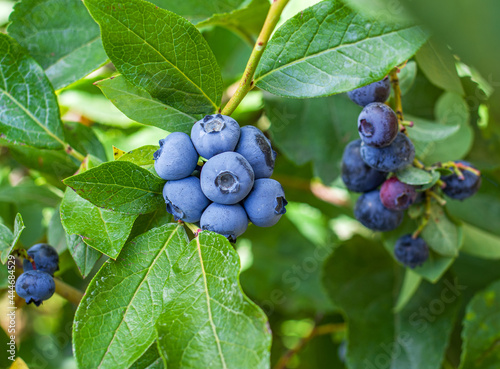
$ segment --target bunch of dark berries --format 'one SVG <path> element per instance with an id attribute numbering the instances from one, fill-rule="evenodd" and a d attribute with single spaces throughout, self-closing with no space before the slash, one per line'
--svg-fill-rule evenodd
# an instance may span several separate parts
<path id="1" fill-rule="evenodd" d="M 156 173 L 163 179 L 167 180 L 163 192 L 168 212 L 172 214 L 176 220 L 197 224 L 202 230 L 209 230 L 223 235 L 233 242 L 246 231 L 249 221 L 259 227 L 270 227 L 277 223 L 286 210 L 287 203 L 283 189 L 279 182 L 269 178 L 273 173 L 276 154 L 272 148 L 270 142 L 260 130 L 253 126 L 241 126 L 231 117 L 218 114 L 206 116 L 194 124 L 191 131 L 191 137 L 184 133 L 176 132 L 169 134 L 166 138 L 159 141 L 160 148 L 154 155 Z"/>
<path id="2" fill-rule="evenodd" d="M 360 139 L 350 142 L 345 149 L 342 160 L 342 178 L 348 190 L 362 193 L 355 204 L 354 217 L 369 229 L 384 232 L 394 230 L 402 223 L 405 211 L 422 196 L 423 192 L 419 192 L 419 187 L 400 182 L 394 173 L 413 164 L 415 157 L 415 148 L 408 136 L 401 131 L 397 115 L 385 102 L 390 96 L 390 82 L 388 76 L 382 80 L 349 92 L 348 95 L 353 102 L 364 107 L 358 118 L 358 128 Z M 451 198 L 462 200 L 476 193 L 481 183 L 480 173 L 467 162 L 460 161 L 452 164 L 453 174 L 441 177 L 442 191 Z M 429 258 L 429 248 L 425 241 L 416 234 L 412 235 L 408 234 L 401 237 L 396 243 L 394 252 L 396 259 L 405 265 L 414 268 L 422 264 Z"/>
<path id="3" fill-rule="evenodd" d="M 26 300 L 26 304 L 34 303 L 37 307 L 44 301 L 50 298 L 55 293 L 55 285 L 53 277 L 54 273 L 59 269 L 59 259 L 57 251 L 51 246 L 47 244 L 41 243 L 33 246 L 27 252 L 28 258 L 23 261 L 23 272 L 17 279 L 15 288 L 18 295 Z"/>

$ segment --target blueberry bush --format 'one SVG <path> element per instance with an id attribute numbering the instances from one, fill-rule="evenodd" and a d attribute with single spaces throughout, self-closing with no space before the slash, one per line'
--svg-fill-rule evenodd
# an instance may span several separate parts
<path id="1" fill-rule="evenodd" d="M 1 368 L 156 369 L 164 368 L 289 369 L 498 369 L 500 365 L 500 41 L 500 4 L 494 1 L 420 0 L 182 0 L 3 0 L 0 4 L 0 302 Z"/>

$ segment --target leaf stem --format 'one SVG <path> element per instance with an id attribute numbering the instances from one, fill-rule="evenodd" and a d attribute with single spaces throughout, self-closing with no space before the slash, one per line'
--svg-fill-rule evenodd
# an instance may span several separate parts
<path id="1" fill-rule="evenodd" d="M 54 291 L 62 297 L 74 304 L 77 305 L 79 304 L 84 295 L 81 291 L 73 287 L 58 279 L 54 278 L 54 279 L 56 290 Z"/>
<path id="2" fill-rule="evenodd" d="M 280 358 L 278 362 L 274 367 L 274 369 L 285 369 L 287 365 L 294 355 L 296 355 L 299 351 L 305 347 L 307 343 L 315 337 L 322 335 L 329 334 L 337 332 L 345 331 L 346 327 L 345 323 L 333 324 L 326 324 L 314 327 L 308 336 L 302 338 L 300 342 L 293 348 L 289 350 Z"/>
<path id="3" fill-rule="evenodd" d="M 274 30 L 284 8 L 287 4 L 289 0 L 274 0 L 268 13 L 262 29 L 255 44 L 238 87 L 235 93 L 228 102 L 222 111 L 222 114 L 227 115 L 231 115 L 247 94 L 253 88 L 253 79 L 256 69 L 271 35 Z"/>

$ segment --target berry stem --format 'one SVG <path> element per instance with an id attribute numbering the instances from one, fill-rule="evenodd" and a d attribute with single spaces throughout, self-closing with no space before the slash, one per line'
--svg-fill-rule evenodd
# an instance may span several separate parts
<path id="1" fill-rule="evenodd" d="M 433 197 L 440 206 L 442 206 L 446 205 L 446 200 L 439 196 L 433 191 L 430 191 L 429 193 L 431 197 Z"/>
<path id="2" fill-rule="evenodd" d="M 315 337 L 322 335 L 345 331 L 346 327 L 345 323 L 333 324 L 326 324 L 314 327 L 308 336 L 302 338 L 296 346 L 285 353 L 274 367 L 274 369 L 285 369 L 290 360 L 302 349 L 306 346 L 306 344 L 310 341 Z"/>
<path id="3" fill-rule="evenodd" d="M 268 13 L 262 29 L 255 44 L 238 87 L 234 94 L 223 109 L 222 114 L 227 115 L 231 115 L 247 94 L 252 89 L 254 85 L 253 77 L 255 73 L 256 69 L 271 35 L 274 30 L 284 8 L 287 4 L 289 0 L 274 0 Z"/>
<path id="4" fill-rule="evenodd" d="M 400 69 L 396 68 L 390 72 L 390 80 L 393 88 L 394 94 L 395 113 L 397 115 L 400 126 L 401 131 L 405 131 L 405 127 L 403 124 L 404 120 L 402 102 L 402 94 L 399 81 L 398 73 Z"/>
<path id="5" fill-rule="evenodd" d="M 81 291 L 75 288 L 56 278 L 54 278 L 55 286 L 56 287 L 55 292 L 61 296 L 62 297 L 74 304 L 77 305 L 79 304 L 84 295 Z"/>
<path id="6" fill-rule="evenodd" d="M 201 231 L 195 224 L 189 223 L 184 223 L 187 228 L 192 232 L 195 237 L 197 237 L 198 233 Z"/>
<path id="7" fill-rule="evenodd" d="M 431 192 L 433 191 L 427 190 L 425 193 L 425 211 L 420 224 L 416 231 L 412 234 L 412 238 L 415 239 L 419 236 L 428 223 L 430 219 L 431 215 Z"/>

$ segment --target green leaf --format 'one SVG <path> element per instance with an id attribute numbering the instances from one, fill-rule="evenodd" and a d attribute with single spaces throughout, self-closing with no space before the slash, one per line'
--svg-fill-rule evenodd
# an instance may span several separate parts
<path id="1" fill-rule="evenodd" d="M 347 338 L 347 366 L 351 369 L 375 368 L 379 369 L 402 368 L 415 368 L 440 369 L 460 304 L 461 291 L 456 287 L 456 282 L 447 277 L 435 285 L 423 282 L 415 294 L 401 312 L 394 314 L 392 310 L 396 296 L 393 291 L 399 285 L 400 270 L 394 268 L 394 263 L 380 244 L 357 237 L 337 249 L 325 263 L 323 283 L 333 302 L 343 310 L 349 327 Z M 448 293 L 444 297 L 443 290 L 447 288 Z M 434 309 L 438 301 L 439 310 Z"/>
<path id="2" fill-rule="evenodd" d="M 182 1 L 172 0 L 153 0 L 152 3 L 162 8 L 169 10 L 187 19 L 195 24 L 216 14 L 223 13 L 228 13 L 238 8 L 241 4 L 245 2 L 244 0 L 215 0 L 211 1 L 197 0 L 186 0 Z"/>
<path id="3" fill-rule="evenodd" d="M 357 130 L 356 122 L 361 109 L 344 95 L 339 95 L 325 98 L 297 100 L 268 97 L 265 101 L 265 112 L 271 123 L 270 132 L 274 143 L 287 158 L 299 165 L 312 161 L 314 165 L 314 175 L 318 176 L 327 184 L 331 183 L 340 173 L 340 163 L 344 148 L 349 142 L 359 137 Z"/>
<path id="4" fill-rule="evenodd" d="M 45 186 L 39 186 L 28 180 L 20 183 L 15 186 L 8 186 L 1 187 L 0 196 L 0 202 L 8 202 L 18 204 L 41 204 L 39 205 L 54 207 L 59 203 L 60 197 Z"/>
<path id="5" fill-rule="evenodd" d="M 8 33 L 20 43 L 42 67 L 55 89 L 60 89 L 82 78 L 99 67 L 108 60 L 101 41 L 99 27 L 93 20 L 81 0 L 34 0 L 18 2 L 10 18 L 11 23 L 8 28 Z M 69 14 L 63 17 L 62 14 Z"/>
<path id="6" fill-rule="evenodd" d="M 406 63 L 406 64 L 401 70 L 399 74 L 399 81 L 401 92 L 403 96 L 410 90 L 414 83 L 416 78 L 417 72 L 417 63 L 412 60 Z M 390 92 L 393 93 L 393 90 Z"/>
<path id="7" fill-rule="evenodd" d="M 139 214 L 133 214 L 129 215 L 97 207 L 88 201 L 84 199 L 72 190 L 68 188 L 61 203 L 61 221 L 68 235 L 78 234 L 86 244 L 116 260 L 130 233 L 135 220 Z"/>
<path id="8" fill-rule="evenodd" d="M 491 259 L 500 259 L 500 237 L 484 231 L 468 224 L 465 223 L 461 226 L 463 227 L 464 241 L 462 251 L 480 258 Z"/>
<path id="9" fill-rule="evenodd" d="M 133 365 L 128 368 L 130 369 L 165 369 L 161 356 L 158 350 L 156 342 L 150 346 L 150 347 Z"/>
<path id="10" fill-rule="evenodd" d="M 218 111 L 222 96 L 222 80 L 219 67 L 211 50 L 201 34 L 193 25 L 183 18 L 171 12 L 159 8 L 148 2 L 140 0 L 117 1 L 85 0 L 85 4 L 101 28 L 103 43 L 107 53 L 114 65 L 131 83 L 144 89 L 153 97 L 174 108 L 185 113 L 208 114 Z"/>
<path id="11" fill-rule="evenodd" d="M 0 224 L 0 260 L 4 265 L 7 261 L 8 257 L 18 246 L 19 239 L 24 229 L 26 228 L 24 224 L 23 219 L 20 213 L 18 213 L 15 218 L 14 227 L 14 231 L 12 232 L 6 227 Z"/>
<path id="12" fill-rule="evenodd" d="M 430 248 L 441 255 L 451 257 L 456 257 L 463 242 L 463 237 L 461 227 L 452 222 L 447 215 L 442 207 L 433 203 L 431 206 L 431 215 L 427 224 L 421 234 L 421 236 L 426 242 Z"/>
<path id="13" fill-rule="evenodd" d="M 255 75 L 256 85 L 269 92 L 281 96 L 302 98 L 324 96 L 348 91 L 381 79 L 388 74 L 391 69 L 408 59 L 424 44 L 428 36 L 420 27 L 416 26 L 386 24 L 379 21 L 372 21 L 353 11 L 339 1 L 330 0 L 321 2 L 305 10 L 289 20 L 277 30 L 267 47 Z"/>
<path id="14" fill-rule="evenodd" d="M 493 369 L 497 368 L 500 361 L 500 348 L 499 344 L 500 340 L 500 281 L 497 281 L 481 292 L 475 295 L 467 307 L 465 319 L 463 323 L 464 327 L 462 334 L 463 343 L 460 369 L 473 369 L 477 368 L 486 369 Z"/>
<path id="15" fill-rule="evenodd" d="M 429 282 L 434 283 L 440 280 L 456 259 L 455 258 L 441 255 L 436 253 L 431 250 L 428 260 L 421 266 L 415 268 L 413 271 Z M 411 234 L 416 230 L 417 226 L 415 222 L 405 219 L 401 226 L 395 230 L 390 232 L 383 232 L 383 242 L 384 246 L 391 256 L 395 259 L 394 254 L 394 246 L 397 240 L 402 236 L 406 234 Z"/>
<path id="16" fill-rule="evenodd" d="M 396 172 L 397 177 L 401 182 L 406 183 L 412 185 L 424 185 L 432 182 L 433 176 L 428 172 L 424 170 L 410 166 Z"/>
<path id="17" fill-rule="evenodd" d="M 419 51 L 416 55 L 416 60 L 420 68 L 431 83 L 447 91 L 455 92 L 460 95 L 464 95 L 464 91 L 455 65 L 455 59 L 447 47 L 440 42 L 434 39 L 430 39 Z"/>
<path id="18" fill-rule="evenodd" d="M 201 28 L 209 26 L 220 26 L 234 31 L 252 44 L 254 43 L 253 36 L 258 35 L 263 25 L 270 7 L 270 4 L 268 0 L 252 0 L 242 8 L 236 9 L 228 13 L 222 13 L 216 14 L 210 18 L 196 24 L 198 28 Z"/>
<path id="19" fill-rule="evenodd" d="M 175 262 L 171 266 L 172 270 L 165 283 L 163 312 L 157 324 L 159 350 L 169 368 L 199 368 L 203 367 L 252 369 L 257 368 L 269 368 L 270 360 L 271 333 L 267 325 L 267 318 L 261 310 L 243 294 L 238 279 L 240 267 L 238 255 L 226 238 L 211 232 L 204 232 L 180 249 L 169 248 L 169 259 Z"/>
<path id="20" fill-rule="evenodd" d="M 189 134 L 193 123 L 201 119 L 204 115 L 191 114 L 187 114 L 173 108 L 154 98 L 142 88 L 135 86 L 126 80 L 121 74 L 98 82 L 96 84 L 108 99 L 129 118 L 140 123 L 157 127 L 172 132 L 177 131 L 184 132 Z"/>
<path id="21" fill-rule="evenodd" d="M 2 131 L 2 136 L 8 140 L 30 145 L 34 147 L 55 149 L 62 148 L 63 130 L 59 115 L 59 109 L 53 89 L 43 70 L 23 49 L 15 40 L 8 36 L 0 33 L 0 54 L 2 58 L 0 62 L 0 72 L 3 82 L 0 88 L 0 127 Z"/>
<path id="22" fill-rule="evenodd" d="M 137 214 L 150 212 L 164 205 L 164 200 L 162 194 L 162 190 L 165 182 L 147 170 L 130 162 L 124 161 L 115 161 L 113 162 L 108 162 L 77 175 L 65 179 L 64 183 L 75 190 L 77 194 L 99 207 L 121 212 Z"/>
<path id="23" fill-rule="evenodd" d="M 153 155 L 159 148 L 159 146 L 150 145 L 146 145 L 126 153 L 117 159 L 119 161 L 127 161 L 135 164 L 139 166 L 147 166 L 154 165 L 154 159 Z"/>
<path id="24" fill-rule="evenodd" d="M 84 155 L 90 154 L 103 162 L 107 160 L 105 149 L 92 129 L 82 124 L 74 122 L 64 122 L 64 131 L 67 142 L 76 150 Z"/>
<path id="25" fill-rule="evenodd" d="M 67 249 L 66 240 L 66 233 L 63 226 L 61 222 L 60 207 L 61 206 L 57 206 L 51 218 L 47 227 L 47 242 L 56 249 L 59 254 L 63 253 Z"/>
<path id="26" fill-rule="evenodd" d="M 434 122 L 428 121 L 424 119 L 407 115 L 406 118 L 407 119 L 414 122 L 414 126 L 407 129 L 408 134 L 412 141 L 416 141 L 417 145 L 421 143 L 425 143 L 438 141 L 443 140 L 455 134 L 460 129 L 460 125 L 456 125 L 450 126 L 441 124 Z M 437 143 L 438 145 L 442 143 Z"/>
<path id="27" fill-rule="evenodd" d="M 430 174 L 432 178 L 431 182 L 428 183 L 422 186 L 417 190 L 422 191 L 423 191 L 428 189 L 434 186 L 439 180 L 441 176 L 440 172 L 436 170 L 432 170 L 430 173 Z"/>
<path id="28" fill-rule="evenodd" d="M 400 313 L 414 295 L 420 286 L 422 281 L 422 277 L 409 268 L 406 268 L 405 273 L 404 279 L 394 309 L 394 313 Z"/>
<path id="29" fill-rule="evenodd" d="M 71 235 L 66 234 L 66 242 L 68 250 L 76 264 L 82 277 L 85 278 L 91 273 L 95 265 L 102 255 L 102 253 L 96 250 L 89 246 L 84 242 L 80 236 L 75 234 Z"/>

